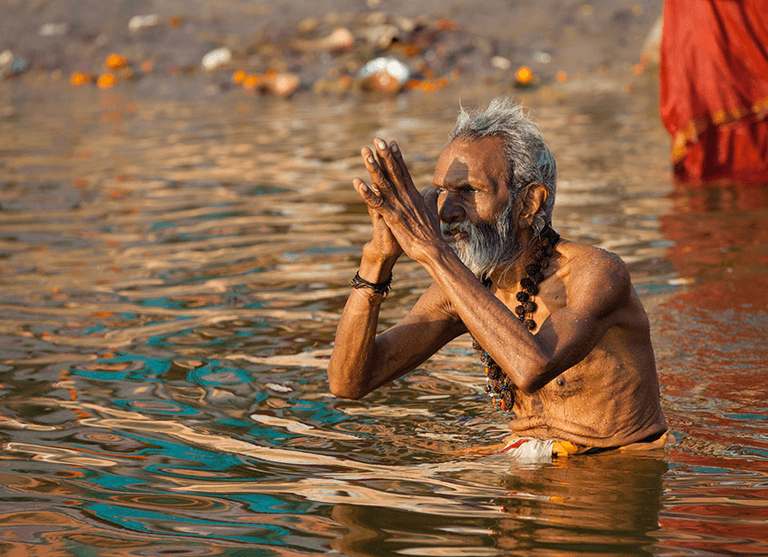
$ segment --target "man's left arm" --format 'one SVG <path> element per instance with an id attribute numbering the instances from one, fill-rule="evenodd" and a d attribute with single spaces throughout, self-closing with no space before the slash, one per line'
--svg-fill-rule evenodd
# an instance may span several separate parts
<path id="1" fill-rule="evenodd" d="M 480 292 L 473 288 L 466 275 L 473 276 L 451 251 L 435 250 L 436 255 L 420 261 L 449 299 L 453 308 L 469 331 L 503 370 L 517 387 L 528 393 L 535 392 L 563 372 L 577 364 L 592 351 L 610 327 L 619 324 L 631 326 L 646 318 L 644 313 L 638 306 L 633 309 L 641 315 L 635 315 L 627 303 L 630 296 L 635 296 L 626 266 L 617 256 L 595 249 L 586 266 L 571 271 L 566 306 L 556 310 L 543 321 L 534 336 L 513 312 L 485 288 Z"/>

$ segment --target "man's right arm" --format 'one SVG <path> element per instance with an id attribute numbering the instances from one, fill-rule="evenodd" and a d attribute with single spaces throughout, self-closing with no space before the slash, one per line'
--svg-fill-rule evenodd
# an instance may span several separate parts
<path id="1" fill-rule="evenodd" d="M 356 288 L 352 290 L 341 316 L 328 369 L 330 389 L 335 396 L 357 399 L 414 369 L 448 342 L 466 331 L 441 289 L 433 285 L 422 296 L 402 322 L 379 335 L 376 335 L 380 306 L 386 296 L 367 288 Z M 372 239 L 364 246 L 359 276 L 367 282 L 376 284 L 387 281 L 397 260 L 403 251 L 378 210 L 368 206 L 372 227 Z M 376 164 L 373 151 L 366 147 L 361 150 L 362 159 L 371 177 L 371 187 L 374 191 L 390 177 L 397 175 L 398 179 L 413 185 L 409 172 L 398 153 L 399 164 Z M 353 186 L 364 198 L 368 188 L 361 179 L 354 179 Z"/>
<path id="2" fill-rule="evenodd" d="M 328 369 L 330 390 L 337 397 L 359 399 L 379 387 L 413 370 L 448 342 L 467 331 L 462 323 L 446 308 L 447 300 L 440 289 L 433 284 L 422 296 L 409 313 L 400 323 L 377 336 L 376 331 L 380 306 L 384 296 L 367 289 L 353 289 L 345 307 L 337 329 L 336 338 Z M 361 265 L 360 275 L 365 279 L 364 270 L 365 265 Z"/>

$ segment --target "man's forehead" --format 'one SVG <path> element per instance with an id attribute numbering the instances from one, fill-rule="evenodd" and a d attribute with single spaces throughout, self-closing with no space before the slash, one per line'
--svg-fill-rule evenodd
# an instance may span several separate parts
<path id="1" fill-rule="evenodd" d="M 504 155 L 504 139 L 498 136 L 491 136 L 477 139 L 470 139 L 458 138 L 454 140 L 444 149 L 439 158 L 435 174 L 436 179 L 449 176 L 455 179 L 460 178 L 462 174 L 466 177 L 477 174 L 492 175 L 505 171 L 506 167 Z"/>
<path id="2" fill-rule="evenodd" d="M 450 154 L 464 158 L 483 158 L 503 156 L 504 146 L 504 138 L 496 135 L 479 138 L 466 138 L 460 137 L 455 139 L 448 144 L 441 154 Z"/>

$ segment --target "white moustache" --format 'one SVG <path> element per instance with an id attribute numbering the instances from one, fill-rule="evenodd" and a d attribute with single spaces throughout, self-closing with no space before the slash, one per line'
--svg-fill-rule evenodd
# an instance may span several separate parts
<path id="1" fill-rule="evenodd" d="M 466 222 L 462 222 L 458 223 L 441 223 L 441 233 L 444 240 L 449 243 L 453 243 L 465 240 L 469 237 L 472 225 Z"/>

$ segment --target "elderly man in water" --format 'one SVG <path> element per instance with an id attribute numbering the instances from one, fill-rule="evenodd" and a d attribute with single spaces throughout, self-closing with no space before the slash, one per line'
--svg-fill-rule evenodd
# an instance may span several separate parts
<path id="1" fill-rule="evenodd" d="M 564 455 L 633 447 L 653 447 L 664 443 L 666 427 L 659 399 L 659 387 L 647 315 L 631 283 L 627 267 L 618 256 L 607 251 L 561 238 L 551 225 L 556 187 L 556 163 L 537 126 L 527 118 L 522 108 L 503 98 L 494 100 L 485 111 L 470 113 L 462 110 L 436 165 L 434 184 L 421 194 L 414 186 L 398 144 L 375 139 L 374 150 L 363 148 L 362 155 L 371 182 L 355 179 L 353 185 L 366 204 L 372 221 L 372 239 L 363 248 L 361 264 L 339 323 L 328 371 L 331 392 L 336 396 L 357 399 L 416 368 L 448 342 L 469 332 L 486 368 L 489 394 L 501 410 L 515 413 L 510 425 L 514 435 L 499 448 L 507 453 Z M 422 265 L 434 280 L 400 324 L 376 335 L 379 310 L 389 291 L 393 267 L 403 252 Z"/>

